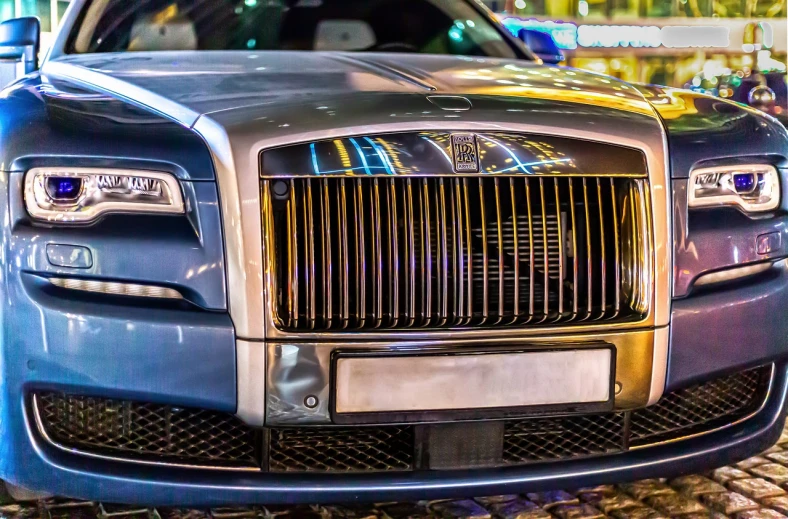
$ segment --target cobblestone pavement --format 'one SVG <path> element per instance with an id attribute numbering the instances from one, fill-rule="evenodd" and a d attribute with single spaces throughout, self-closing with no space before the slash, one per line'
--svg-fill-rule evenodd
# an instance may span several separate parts
<path id="1" fill-rule="evenodd" d="M 388 503 L 364 506 L 241 507 L 207 510 L 131 507 L 65 500 L 48 500 L 34 504 L 0 503 L 0 518 L 83 519 L 93 518 L 110 519 L 238 519 L 249 518 L 272 519 L 410 519 L 423 518 L 446 519 L 593 519 L 610 518 L 654 519 L 665 518 L 696 519 L 700 518 L 765 519 L 788 518 L 788 425 L 777 445 L 763 453 L 732 466 L 723 467 L 703 475 L 690 475 L 671 480 L 649 480 L 614 486 L 609 485 L 572 491 L 557 491 L 531 494 L 416 503 Z"/>

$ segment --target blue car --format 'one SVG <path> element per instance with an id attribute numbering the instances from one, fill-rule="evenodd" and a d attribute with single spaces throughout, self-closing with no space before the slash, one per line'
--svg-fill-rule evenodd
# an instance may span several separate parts
<path id="1" fill-rule="evenodd" d="M 541 63 L 476 2 L 451 0 L 74 0 L 43 63 L 0 93 L 1 234 L 0 245 L 0 476 L 12 494 L 162 505 L 215 506 L 234 503 L 379 501 L 513 493 L 669 476 L 723 465 L 756 453 L 777 441 L 784 421 L 788 359 L 788 134 L 775 120 L 747 107 L 688 91 L 629 84 L 609 77 Z M 17 19 L 0 26 L 0 43 L 36 50 L 39 37 L 36 19 Z"/>

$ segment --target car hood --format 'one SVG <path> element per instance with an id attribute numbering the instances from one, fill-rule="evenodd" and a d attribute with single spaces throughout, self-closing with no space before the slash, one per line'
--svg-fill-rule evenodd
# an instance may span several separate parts
<path id="1" fill-rule="evenodd" d="M 43 71 L 48 74 L 69 76 L 73 80 L 112 90 L 120 84 L 139 102 L 154 100 L 167 105 L 169 114 L 186 124 L 193 123 L 200 115 L 272 105 L 297 105 L 314 100 L 362 94 L 410 94 L 512 97 L 593 106 L 643 114 L 653 114 L 651 107 L 635 87 L 613 78 L 574 69 L 513 60 L 432 55 L 277 51 L 273 52 L 203 51 L 69 55 L 47 62 Z"/>

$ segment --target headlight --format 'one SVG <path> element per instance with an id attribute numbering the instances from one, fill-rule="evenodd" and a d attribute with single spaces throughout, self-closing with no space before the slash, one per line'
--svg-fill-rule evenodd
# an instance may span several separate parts
<path id="1" fill-rule="evenodd" d="M 773 166 L 767 165 L 744 165 L 696 169 L 690 174 L 689 185 L 689 207 L 706 207 L 732 205 L 737 206 L 746 212 L 760 212 L 774 210 L 780 205 L 780 189 L 779 174 Z"/>
<path id="2" fill-rule="evenodd" d="M 34 168 L 27 172 L 25 180 L 25 200 L 28 211 L 34 219 L 49 221 L 83 223 L 92 221 L 107 213 L 155 213 L 184 214 L 184 203 L 179 184 L 175 177 L 166 173 L 144 171 L 89 168 Z"/>

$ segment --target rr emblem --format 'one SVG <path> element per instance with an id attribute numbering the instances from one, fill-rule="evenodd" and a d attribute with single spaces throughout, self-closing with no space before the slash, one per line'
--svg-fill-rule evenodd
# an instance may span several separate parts
<path id="1" fill-rule="evenodd" d="M 480 170 L 479 153 L 477 141 L 475 135 L 470 133 L 451 134 L 452 149 L 454 157 L 454 168 L 456 173 L 478 173 Z"/>

